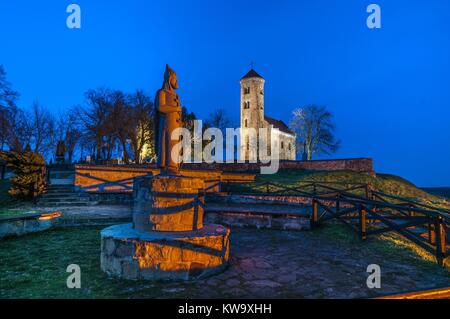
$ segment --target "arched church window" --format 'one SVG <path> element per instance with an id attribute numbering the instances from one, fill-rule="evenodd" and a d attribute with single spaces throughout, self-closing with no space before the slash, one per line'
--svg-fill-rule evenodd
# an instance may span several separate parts
<path id="1" fill-rule="evenodd" d="M 248 127 L 248 121 L 249 120 L 245 119 L 245 127 Z"/>

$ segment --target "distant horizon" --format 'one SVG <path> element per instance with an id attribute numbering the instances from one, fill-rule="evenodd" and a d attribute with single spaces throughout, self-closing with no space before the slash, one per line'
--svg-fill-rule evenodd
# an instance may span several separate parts
<path id="1" fill-rule="evenodd" d="M 29 109 L 35 100 L 55 113 L 75 105 L 85 105 L 84 91 L 104 87 L 130 92 L 140 88 L 153 98 L 162 83 L 165 64 L 169 63 L 178 74 L 181 103 L 201 119 L 206 119 L 213 108 L 224 107 L 235 124 L 239 119 L 239 79 L 253 66 L 266 79 L 266 114 L 288 124 L 293 109 L 309 104 L 325 105 L 333 113 L 337 138 L 342 141 L 342 148 L 335 154 L 315 159 L 372 158 L 376 172 L 397 175 L 421 187 L 450 187 L 450 93 L 449 89 L 450 57 L 450 2 L 443 0 L 428 1 L 376 1 L 382 8 L 382 29 L 370 31 L 365 24 L 367 16 L 365 1 L 348 2 L 336 0 L 264 2 L 253 0 L 243 3 L 236 0 L 212 3 L 205 0 L 160 2 L 149 3 L 142 0 L 130 0 L 126 4 L 77 1 L 82 10 L 82 26 L 80 30 L 69 30 L 65 24 L 67 3 L 56 4 L 48 0 L 25 5 L 10 1 L 0 3 L 0 33 L 7 50 L 0 51 L 0 60 L 14 89 L 20 93 L 18 106 Z"/>

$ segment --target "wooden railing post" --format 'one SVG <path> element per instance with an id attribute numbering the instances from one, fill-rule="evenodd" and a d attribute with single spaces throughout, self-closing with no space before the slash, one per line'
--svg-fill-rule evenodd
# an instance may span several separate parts
<path id="1" fill-rule="evenodd" d="M 432 245 L 436 245 L 436 237 L 435 224 L 430 221 L 428 225 L 429 241 L 430 244 Z"/>
<path id="2" fill-rule="evenodd" d="M 367 213 L 365 207 L 362 205 L 361 205 L 359 210 L 359 214 L 360 232 L 360 236 L 361 240 L 366 240 L 366 226 L 367 228 L 366 221 L 366 217 Z"/>
<path id="3" fill-rule="evenodd" d="M 437 261 L 440 266 L 443 266 L 443 262 L 445 258 L 446 252 L 446 233 L 445 226 L 443 222 L 443 218 L 442 216 L 438 216 L 435 221 L 435 227 L 436 251 L 436 257 Z"/>
<path id="4" fill-rule="evenodd" d="M 318 222 L 318 202 L 314 197 L 312 200 L 312 213 L 310 223 L 311 229 L 315 228 L 317 226 Z"/>
<path id="5" fill-rule="evenodd" d="M 340 194 L 337 194 L 336 199 L 336 207 L 335 211 L 336 215 L 339 214 L 340 210 Z"/>

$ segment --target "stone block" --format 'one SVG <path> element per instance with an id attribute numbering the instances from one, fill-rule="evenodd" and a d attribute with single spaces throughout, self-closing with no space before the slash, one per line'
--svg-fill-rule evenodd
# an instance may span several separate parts
<path id="1" fill-rule="evenodd" d="M 220 225 L 207 225 L 201 230 L 185 232 L 145 232 L 134 229 L 131 224 L 111 226 L 101 231 L 103 244 L 101 258 L 102 269 L 110 275 L 128 279 L 161 280 L 192 280 L 216 274 L 224 270 L 229 260 L 229 240 L 230 230 Z M 115 249 L 112 254 L 109 241 L 113 241 Z"/>
<path id="2" fill-rule="evenodd" d="M 204 189 L 204 180 L 197 178 L 189 177 L 160 175 L 153 177 L 140 178 L 135 188 L 135 202 L 133 218 L 134 227 L 138 230 L 147 231 L 189 231 L 203 228 L 203 208 L 194 202 L 194 197 L 198 196 L 200 190 Z"/>

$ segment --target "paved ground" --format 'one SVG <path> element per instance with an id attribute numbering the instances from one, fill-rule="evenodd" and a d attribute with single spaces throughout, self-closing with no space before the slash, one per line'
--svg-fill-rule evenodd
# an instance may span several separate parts
<path id="1" fill-rule="evenodd" d="M 373 241 L 369 243 L 351 242 L 341 238 L 333 239 L 331 228 L 341 226 L 333 225 L 327 229 L 303 232 L 289 232 L 257 230 L 233 230 L 231 266 L 225 273 L 186 288 L 194 297 L 218 297 L 257 298 L 261 297 L 284 298 L 360 298 L 446 286 L 450 286 L 450 272 L 440 268 L 434 264 L 417 260 L 413 252 L 406 252 L 400 248 L 396 249 L 391 247 L 384 247 L 386 243 Z M 372 263 L 380 264 L 382 273 L 382 288 L 378 290 L 369 290 L 366 285 L 367 276 L 366 267 Z"/>

